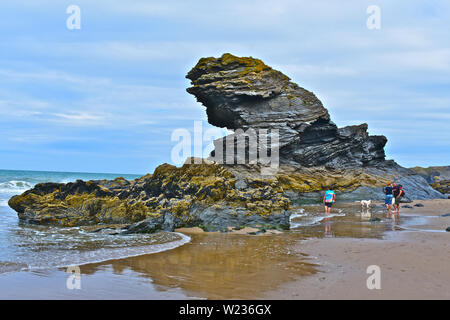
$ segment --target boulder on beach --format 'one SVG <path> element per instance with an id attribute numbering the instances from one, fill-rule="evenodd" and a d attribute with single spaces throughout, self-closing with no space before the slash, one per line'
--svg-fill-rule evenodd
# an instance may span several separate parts
<path id="1" fill-rule="evenodd" d="M 389 181 L 402 183 L 409 199 L 443 198 L 442 194 L 430 187 L 424 177 L 385 158 L 384 147 L 387 141 L 386 137 L 368 135 L 368 124 L 338 128 L 331 120 L 328 111 L 314 93 L 295 84 L 285 74 L 271 68 L 258 59 L 225 54 L 218 58 L 202 58 L 186 76 L 192 82 L 187 91 L 205 106 L 209 124 L 234 130 L 230 136 L 214 141 L 215 149 L 208 159 L 188 159 L 181 168 L 166 164 L 160 165 L 153 173 L 132 181 L 119 178 L 114 180 L 78 181 L 66 184 L 52 183 L 38 184 L 32 189 L 10 199 L 9 204 L 18 214 L 19 219 L 31 223 L 70 226 L 106 224 L 128 224 L 123 233 L 153 232 L 178 228 L 199 226 L 206 230 L 226 231 L 228 227 L 258 226 L 267 229 L 288 229 L 292 205 L 305 199 L 319 202 L 326 189 L 333 188 L 340 200 L 382 199 L 382 187 Z M 239 142 L 249 138 L 249 131 L 255 132 L 257 140 L 256 152 L 259 156 L 263 150 L 269 149 L 274 157 L 273 146 L 277 149 L 276 170 L 266 175 L 263 170 L 268 163 L 250 161 L 251 143 L 244 142 L 244 152 L 230 155 L 225 147 L 229 140 L 239 149 Z M 265 142 L 260 138 L 267 135 Z"/>

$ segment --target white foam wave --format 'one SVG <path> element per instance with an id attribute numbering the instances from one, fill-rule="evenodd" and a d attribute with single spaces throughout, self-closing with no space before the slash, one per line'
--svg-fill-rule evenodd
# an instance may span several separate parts
<path id="1" fill-rule="evenodd" d="M 308 215 L 306 214 L 301 214 L 295 213 L 291 215 L 290 218 L 291 222 L 293 219 L 304 217 Z"/>
<path id="2" fill-rule="evenodd" d="M 0 193 L 17 194 L 22 193 L 30 189 L 34 186 L 32 183 L 25 181 L 21 181 L 11 180 L 11 181 L 0 183 Z"/>
<path id="3" fill-rule="evenodd" d="M 302 217 L 307 215 L 307 213 L 305 213 L 305 209 L 303 208 L 301 208 L 297 210 L 290 215 L 290 220 L 297 218 Z"/>
<path id="4" fill-rule="evenodd" d="M 62 184 L 72 183 L 76 181 L 77 180 L 76 178 L 72 179 L 66 179 L 68 178 L 64 179 L 63 179 L 59 181 L 56 182 L 59 183 L 64 183 Z M 83 180 L 82 178 L 81 180 Z"/>
<path id="5" fill-rule="evenodd" d="M 306 213 L 300 213 L 302 214 L 294 213 L 290 218 L 290 228 L 295 229 L 293 228 L 318 225 L 325 219 L 327 219 L 335 217 L 340 217 L 345 216 L 345 213 L 341 213 L 342 211 L 341 209 L 340 213 L 316 216 L 312 216 Z"/>
<path id="6" fill-rule="evenodd" d="M 324 218 L 337 217 L 341 217 L 347 215 L 344 213 L 340 213 L 340 212 L 336 214 L 330 214 Z"/>
<path id="7" fill-rule="evenodd" d="M 99 263 L 111 260 L 122 259 L 138 256 L 152 254 L 174 249 L 188 243 L 192 239 L 188 236 L 180 233 L 172 233 L 178 235 L 181 239 L 159 244 L 152 244 L 143 246 L 114 248 L 103 248 L 91 251 L 78 252 L 77 254 L 70 254 L 57 257 L 57 264 L 54 258 L 55 263 L 48 261 L 46 261 L 41 264 L 36 262 L 27 266 L 26 270 L 39 270 L 53 268 L 62 268 L 75 265 L 78 266 L 95 263 Z"/>
<path id="8" fill-rule="evenodd" d="M 7 262 L 1 261 L 0 262 L 0 274 L 10 273 L 20 271 L 24 271 L 27 269 L 27 265 L 18 263 L 11 262 L 5 261 Z"/>
<path id="9" fill-rule="evenodd" d="M 322 220 L 326 218 L 327 217 L 307 217 L 303 219 L 302 219 L 299 221 L 291 221 L 291 228 L 303 227 L 307 226 L 311 226 L 318 225 Z"/>

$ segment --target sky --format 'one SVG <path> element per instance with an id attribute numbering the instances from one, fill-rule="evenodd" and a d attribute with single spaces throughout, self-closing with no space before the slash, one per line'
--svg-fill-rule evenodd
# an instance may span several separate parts
<path id="1" fill-rule="evenodd" d="M 0 169 L 127 173 L 145 174 L 164 162 L 171 163 L 171 152 L 177 142 L 170 140 L 175 129 L 182 128 L 193 131 L 194 121 L 201 120 L 204 129 L 210 128 L 204 107 L 184 90 L 190 85 L 185 76 L 201 57 L 220 56 L 226 52 L 239 56 L 253 56 L 287 75 L 299 85 L 315 93 L 329 111 L 332 119 L 339 127 L 367 122 L 370 134 L 387 136 L 386 156 L 407 167 L 416 166 L 449 165 L 450 131 L 450 1 L 385 0 L 305 1 L 230 0 L 226 1 L 72 0 L 1 0 L 0 8 Z M 71 4 L 80 7 L 80 29 L 67 29 L 67 21 L 70 16 L 66 11 Z M 366 11 L 371 4 L 380 8 L 380 29 L 369 29 L 366 23 L 371 14 Z"/>

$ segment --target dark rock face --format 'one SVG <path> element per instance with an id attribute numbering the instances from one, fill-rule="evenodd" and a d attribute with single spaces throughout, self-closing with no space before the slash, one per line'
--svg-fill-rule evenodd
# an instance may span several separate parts
<path id="1" fill-rule="evenodd" d="M 269 229 L 274 229 L 285 230 L 289 229 L 289 222 L 290 212 L 286 210 L 279 214 L 267 215 L 249 214 L 248 209 L 226 205 L 219 207 L 215 207 L 193 206 L 189 212 L 189 217 L 181 217 L 169 212 L 165 215 L 157 218 L 148 218 L 140 222 L 130 225 L 122 234 L 137 233 L 151 233 L 162 230 L 169 231 L 173 231 L 175 227 L 198 226 L 205 231 L 215 231 L 228 232 L 230 228 L 241 228 L 244 226 L 254 226 L 263 227 Z"/>
<path id="2" fill-rule="evenodd" d="M 385 157 L 384 149 L 387 139 L 383 136 L 369 136 L 367 133 L 367 124 L 363 124 L 358 126 L 350 126 L 342 128 L 337 128 L 333 123 L 321 124 L 314 123 L 306 130 L 301 134 L 299 140 L 294 142 L 279 153 L 301 165 L 309 167 L 320 165 L 325 165 L 329 167 L 338 167 L 363 166 L 373 164 L 377 162 L 384 161 Z M 322 135 L 323 130 L 327 133 Z"/>
<path id="3" fill-rule="evenodd" d="M 368 165 L 385 159 L 384 146 L 388 140 L 383 136 L 369 136 L 367 132 L 367 124 L 339 128 L 331 121 L 327 110 L 313 93 L 301 88 L 282 73 L 271 68 L 258 59 L 236 57 L 230 54 L 225 54 L 219 58 L 202 58 L 186 77 L 191 80 L 193 86 L 186 90 L 195 96 L 206 108 L 209 124 L 230 129 L 255 129 L 277 129 L 279 133 L 280 160 L 285 163 L 297 164 L 308 167 L 324 165 L 334 167 Z M 216 148 L 221 148 L 224 143 L 221 138 L 215 142 Z"/>

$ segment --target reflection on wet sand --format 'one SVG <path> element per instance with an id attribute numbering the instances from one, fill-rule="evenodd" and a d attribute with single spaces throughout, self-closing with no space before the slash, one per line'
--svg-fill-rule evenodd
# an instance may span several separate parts
<path id="1" fill-rule="evenodd" d="M 319 222 L 312 225 L 301 226 L 284 233 L 256 236 L 244 234 L 234 234 L 212 233 L 188 234 L 192 238 L 191 242 L 175 249 L 154 254 L 81 266 L 82 274 L 92 274 L 98 271 L 112 268 L 115 275 L 126 274 L 130 270 L 145 278 L 150 278 L 155 289 L 163 293 L 172 288 L 179 288 L 189 297 L 216 299 L 257 299 L 265 291 L 272 290 L 278 286 L 294 279 L 316 273 L 318 268 L 307 255 L 301 254 L 301 241 L 310 238 L 337 237 L 362 238 L 382 238 L 385 232 L 392 229 L 393 221 L 383 220 L 385 212 L 371 211 L 362 213 L 359 207 L 346 203 L 333 207 L 334 215 L 324 218 L 321 206 L 303 207 L 305 214 L 298 219 L 320 218 Z"/>
<path id="2" fill-rule="evenodd" d="M 292 220 L 300 226 L 291 230 L 292 233 L 298 233 L 307 238 L 339 237 L 362 238 L 371 238 L 382 239 L 384 232 L 393 229 L 389 221 L 384 221 L 384 212 L 371 209 L 362 211 L 360 207 L 350 203 L 340 203 L 333 207 L 331 215 L 325 217 L 322 206 L 308 206 L 302 207 L 309 216 Z M 315 223 L 302 225 L 299 221 L 303 219 L 311 219 L 311 217 L 323 218 L 319 223 Z"/>
<path id="3" fill-rule="evenodd" d="M 82 266 L 81 270 L 83 274 L 91 274 L 107 265 L 111 265 L 115 273 L 119 274 L 128 269 L 138 272 L 143 277 L 149 277 L 156 288 L 163 291 L 169 288 L 180 288 L 185 291 L 188 296 L 212 299 L 249 298 L 256 298 L 264 291 L 275 288 L 280 284 L 290 281 L 298 277 L 312 274 L 316 272 L 315 265 L 309 262 L 306 256 L 291 252 L 293 246 L 298 242 L 298 238 L 288 234 L 260 236 L 209 233 L 211 234 L 193 234 L 191 242 L 179 248 L 155 254 Z"/>

